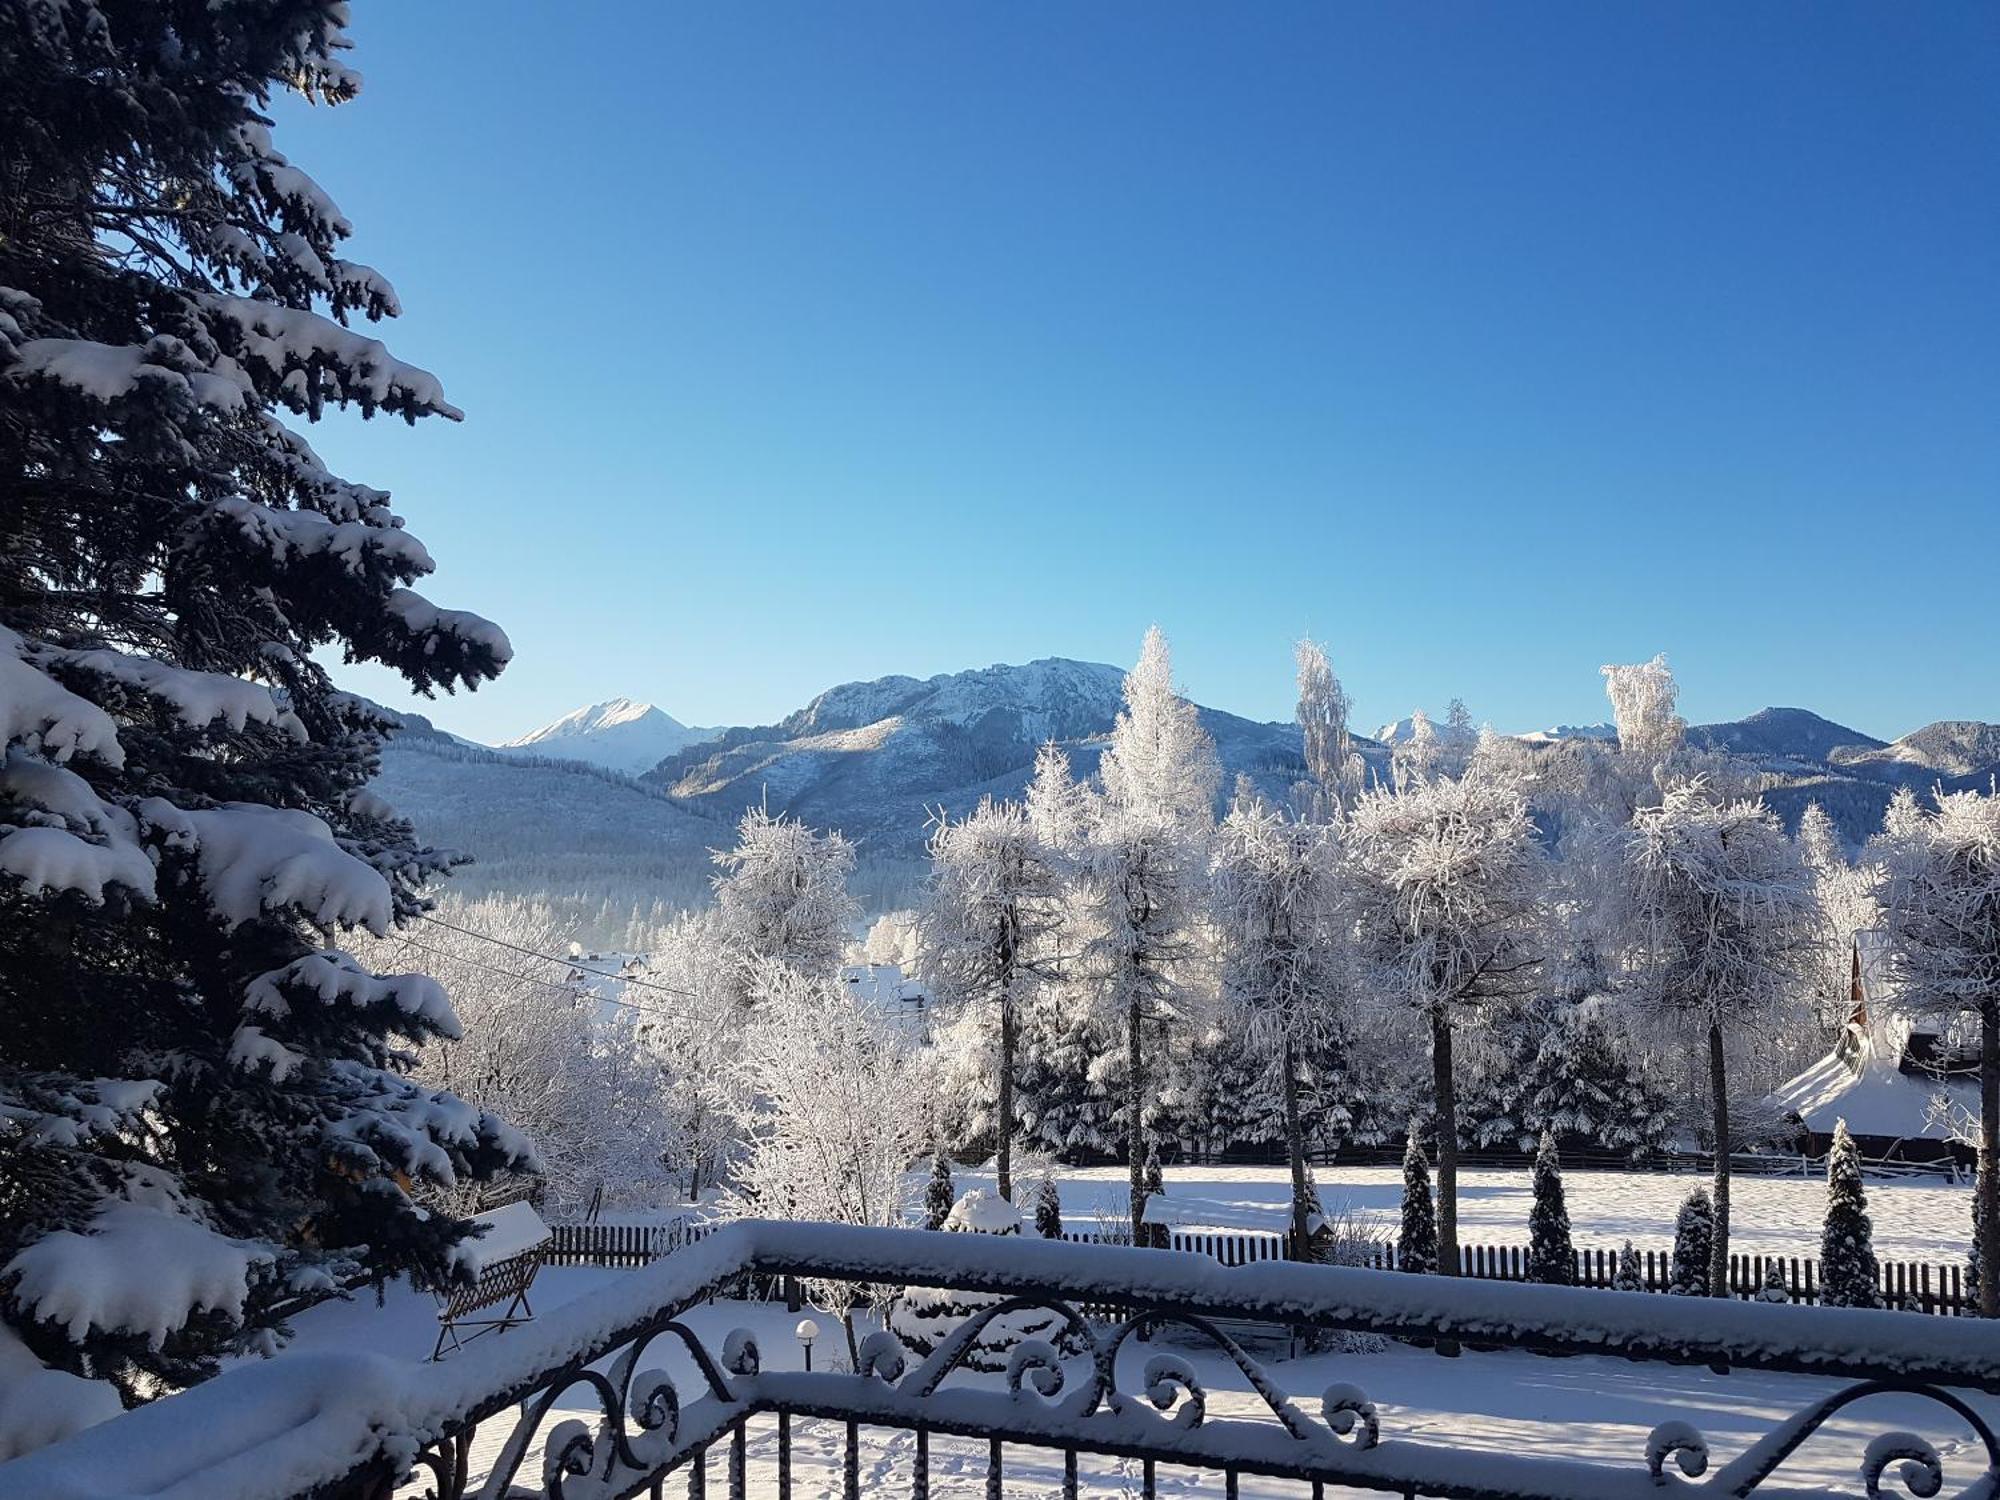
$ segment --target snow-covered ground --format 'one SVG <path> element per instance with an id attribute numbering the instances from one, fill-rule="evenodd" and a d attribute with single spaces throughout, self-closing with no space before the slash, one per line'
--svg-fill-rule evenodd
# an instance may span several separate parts
<path id="1" fill-rule="evenodd" d="M 1687 1192 L 1707 1179 L 1690 1174 L 1571 1170 L 1563 1175 L 1574 1240 L 1580 1248 L 1615 1250 L 1628 1237 L 1641 1249 L 1670 1250 L 1676 1211 Z M 1965 1255 L 1970 1236 L 1971 1188 L 1936 1176 L 1871 1178 L 1867 1185 L 1876 1252 L 1886 1260 L 1956 1261 Z M 1732 1187 L 1732 1247 L 1746 1254 L 1817 1255 L 1827 1190 L 1821 1177 L 1737 1176 Z M 1458 1194 L 1461 1244 L 1527 1244 L 1531 1179 L 1523 1169 L 1461 1169 Z M 1260 1217 L 1282 1226 L 1290 1179 L 1281 1167 L 1191 1167 L 1166 1170 L 1167 1195 L 1207 1200 L 1239 1211 L 1238 1225 Z M 1393 1166 L 1332 1166 L 1314 1170 L 1328 1213 L 1347 1211 L 1393 1235 L 1401 1197 L 1401 1172 Z M 1125 1213 L 1127 1178 L 1124 1166 L 1063 1170 L 1059 1178 L 1066 1228 L 1089 1231 L 1099 1216 L 1118 1221 Z M 957 1176 L 958 1189 L 993 1185 L 990 1174 L 967 1170 Z"/>
<path id="2" fill-rule="evenodd" d="M 1683 1419 L 1707 1435 L 1718 1464 L 1838 1383 L 1801 1377 L 1712 1372 L 1594 1358 L 1548 1359 L 1517 1353 L 1466 1353 L 1455 1359 L 1394 1344 L 1379 1352 L 1268 1360 L 1269 1373 L 1310 1412 L 1320 1391 L 1338 1380 L 1360 1385 L 1379 1406 L 1383 1440 L 1413 1439 L 1474 1452 L 1546 1452 L 1633 1469 L 1643 1464 L 1646 1435 L 1663 1420 Z M 1946 1460 L 1947 1492 L 1955 1492 L 1978 1471 L 1969 1430 L 1927 1402 L 1884 1396 L 1843 1411 L 1780 1472 L 1785 1481 L 1859 1494 L 1858 1463 L 1867 1441 L 1891 1427 L 1915 1430 L 1937 1442 Z M 428 1354 L 435 1327 L 431 1301 L 399 1289 L 379 1308 L 371 1296 L 313 1309 L 297 1319 L 298 1338 L 286 1353 L 357 1347 L 418 1361 Z M 766 1370 L 797 1369 L 803 1361 L 790 1314 L 781 1305 L 724 1302 L 695 1309 L 687 1320 L 713 1349 L 737 1326 L 756 1332 Z M 799 1418 L 793 1425 L 795 1495 L 830 1496 L 840 1493 L 842 1426 Z M 863 1428 L 861 1462 L 864 1493 L 903 1493 L 908 1484 L 915 1438 L 906 1433 Z M 1175 1344 L 1208 1389 L 1210 1418 L 1254 1416 L 1263 1410 L 1232 1365 L 1192 1345 Z M 932 1438 L 933 1494 L 969 1498 L 983 1493 L 985 1444 Z M 1006 1453 L 1006 1494 L 1013 1500 L 1059 1494 L 1060 1457 L 1012 1447 Z M 630 1273 L 597 1269 L 551 1269 L 537 1283 L 537 1301 L 545 1310 Z M 1080 1468 L 1083 1491 L 1096 1497 L 1139 1494 L 1138 1463 L 1084 1456 Z M 767 1417 L 750 1424 L 749 1494 L 775 1495 L 776 1421 Z M 1188 1497 L 1221 1493 L 1218 1475 L 1161 1466 L 1160 1494 Z M 482 1476 L 512 1425 L 498 1420 L 481 1431 L 473 1451 L 473 1472 Z M 581 1390 L 560 1402 L 541 1430 L 571 1415 L 594 1425 L 598 1414 Z M 816 1363 L 841 1352 L 838 1324 L 824 1313 Z M 1245 1496 L 1295 1496 L 1300 1486 L 1244 1478 Z M 664 1344 L 654 1344 L 656 1361 L 691 1385 Z M 710 1457 L 712 1486 L 723 1484 L 725 1454 L 721 1446 Z M 1974 1400 L 1988 1421 L 2000 1421 L 2000 1398 Z M 1135 1366 L 1122 1385 L 1138 1389 L 1136 1364 L 1150 1349 L 1127 1351 Z M 539 1444 L 521 1473 L 530 1482 L 539 1477 Z"/>

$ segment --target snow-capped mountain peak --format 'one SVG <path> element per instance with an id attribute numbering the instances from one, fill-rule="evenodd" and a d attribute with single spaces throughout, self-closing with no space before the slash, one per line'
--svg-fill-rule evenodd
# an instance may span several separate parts
<path id="1" fill-rule="evenodd" d="M 688 728 L 654 705 L 619 696 L 601 703 L 581 707 L 530 733 L 497 746 L 500 750 L 577 760 L 636 775 L 687 746 L 713 736 L 714 731 Z"/>

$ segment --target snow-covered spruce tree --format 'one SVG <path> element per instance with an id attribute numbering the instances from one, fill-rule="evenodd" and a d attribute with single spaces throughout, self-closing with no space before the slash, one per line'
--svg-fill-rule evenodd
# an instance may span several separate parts
<path id="1" fill-rule="evenodd" d="M 1215 1024 L 1203 1028 L 1169 1059 L 1153 1129 L 1158 1133 L 1178 1140 L 1189 1153 L 1216 1158 L 1237 1147 L 1265 1148 L 1279 1145 L 1283 1139 L 1283 1105 L 1270 1054 L 1252 1043 L 1238 1024 Z"/>
<path id="2" fill-rule="evenodd" d="M 1611 1286 L 1613 1290 L 1636 1292 L 1646 1290 L 1638 1254 L 1631 1240 L 1627 1239 L 1620 1249 Z"/>
<path id="3" fill-rule="evenodd" d="M 1308 1242 L 1306 1127 L 1301 1101 L 1304 1060 L 1331 1051 L 1344 1031 L 1345 966 L 1337 910 L 1339 854 L 1332 827 L 1289 818 L 1257 798 L 1240 799 L 1217 829 L 1212 862 L 1213 910 L 1225 994 L 1243 1019 L 1246 1041 L 1276 1066 L 1282 1103 L 1282 1130 L 1292 1183 L 1291 1239 L 1294 1258 L 1305 1259 Z"/>
<path id="4" fill-rule="evenodd" d="M 931 1176 L 926 1186 L 924 1201 L 925 1229 L 942 1230 L 957 1199 L 950 1162 L 943 1150 L 934 1151 Z"/>
<path id="5" fill-rule="evenodd" d="M 1086 885 L 1101 905 L 1084 958 L 1089 971 L 1099 979 L 1101 1009 L 1124 1029 L 1124 1128 L 1134 1242 L 1143 1244 L 1144 1168 L 1148 1139 L 1147 1116 L 1156 1088 L 1148 1057 L 1148 1037 L 1183 1016 L 1191 990 L 1190 979 L 1200 956 L 1197 929 L 1204 894 L 1202 878 L 1220 773 L 1213 745 L 1193 706 L 1174 692 L 1168 643 L 1156 626 L 1147 631 L 1139 661 L 1124 682 L 1125 703 L 1099 765 L 1103 789 L 1088 836 Z"/>
<path id="6" fill-rule="evenodd" d="M 1769 1304 L 1788 1304 L 1791 1300 L 1782 1266 L 1778 1258 L 1773 1257 L 1767 1264 L 1764 1280 L 1754 1300 Z"/>
<path id="7" fill-rule="evenodd" d="M 1696 1187 L 1685 1200 L 1678 1211 L 1667 1291 L 1675 1295 L 1703 1296 L 1711 1294 L 1711 1265 L 1716 1233 L 1714 1206 L 1706 1188 Z"/>
<path id="8" fill-rule="evenodd" d="M 1062 917 L 1063 856 L 1043 840 L 1025 806 L 986 799 L 967 817 L 957 822 L 941 819 L 930 842 L 931 872 L 919 923 L 923 973 L 933 998 L 942 1006 L 981 1011 L 997 1033 L 994 1063 L 997 1188 L 1002 1197 L 1013 1200 L 1012 1156 L 1018 1129 L 1014 1100 L 1019 1010 L 1055 958 L 1051 942 Z"/>
<path id="9" fill-rule="evenodd" d="M 1623 1153 L 1638 1161 L 1667 1148 L 1676 1129 L 1678 1102 L 1612 1021 L 1601 996 L 1560 1007 L 1551 1025 L 1526 1029 L 1499 1082 L 1518 1144 L 1524 1148 L 1543 1132 L 1554 1131 L 1559 1141 Z M 1497 1134 L 1482 1133 L 1482 1139 L 1498 1140 Z"/>
<path id="10" fill-rule="evenodd" d="M 1823 1226 L 1820 1262 L 1820 1305 L 1827 1306 L 1879 1308 L 1881 1304 L 1878 1263 L 1872 1247 L 1872 1224 L 1868 1213 L 1859 1152 L 1843 1119 L 1838 1121 L 1828 1157 L 1827 1178 L 1828 1197 Z"/>
<path id="11" fill-rule="evenodd" d="M 473 685 L 498 673 L 510 650 L 497 627 L 410 591 L 432 561 L 379 491 L 332 474 L 284 417 L 317 418 L 328 403 L 404 417 L 457 416 L 435 379 L 344 324 L 399 310 L 387 280 L 338 253 L 351 227 L 327 194 L 272 145 L 267 101 L 287 88 L 331 106 L 353 98 L 359 79 L 340 63 L 345 6 L 325 0 L 253 0 L 221 7 L 119 0 L 50 5 L 7 0 L 0 21 L 0 766 L 0 1272 L 5 1317 L 41 1360 L 116 1382 L 128 1398 L 200 1379 L 223 1351 L 266 1343 L 278 1300 L 361 1270 L 445 1275 L 463 1225 L 418 1211 L 410 1183 L 476 1177 L 530 1159 L 527 1144 L 490 1115 L 400 1076 L 402 1048 L 457 1029 L 441 988 L 421 975 L 374 976 L 330 945 L 344 928 L 382 931 L 419 910 L 418 884 L 443 864 L 367 786 L 388 721 L 334 685 L 319 661 L 330 653 L 385 664 L 422 692 Z"/>
<path id="12" fill-rule="evenodd" d="M 1530 1217 L 1529 1279 L 1552 1285 L 1573 1285 L 1576 1277 L 1576 1263 L 1555 1136 L 1544 1131 L 1532 1168 L 1532 1201 Z"/>
<path id="13" fill-rule="evenodd" d="M 1384 988 L 1426 1025 L 1430 1033 L 1437 1140 L 1438 1263 L 1445 1274 L 1458 1273 L 1456 1206 L 1457 1115 L 1453 1058 L 1453 1029 L 1532 992 L 1541 952 L 1543 859 L 1519 784 L 1485 756 L 1475 756 L 1462 777 L 1406 778 L 1394 789 L 1377 786 L 1362 794 L 1347 825 L 1345 845 L 1360 942 Z"/>
<path id="14" fill-rule="evenodd" d="M 1057 1182 L 1052 1172 L 1041 1176 L 1037 1184 L 1034 1203 L 1034 1222 L 1037 1235 L 1045 1239 L 1061 1239 L 1063 1232 L 1062 1204 Z"/>
<path id="15" fill-rule="evenodd" d="M 885 1324 L 912 1354 L 925 1359 L 969 1318 L 1007 1299 L 1006 1294 L 905 1286 L 890 1304 Z M 1062 1315 L 1049 1308 L 1022 1308 L 994 1319 L 982 1330 L 964 1359 L 965 1368 L 992 1373 L 1006 1371 L 1012 1350 L 1025 1339 L 1047 1340 L 1065 1358 L 1082 1353 L 1084 1344 Z M 975 1187 L 955 1202 L 941 1227 L 946 1232 L 1021 1237 L 1023 1224 L 1019 1209 L 996 1192 Z"/>
<path id="16" fill-rule="evenodd" d="M 1438 1270 L 1439 1246 L 1436 1217 L 1428 1164 L 1422 1148 L 1417 1124 L 1413 1121 L 1410 1126 L 1403 1164 L 1403 1187 L 1397 1243 L 1397 1269 L 1414 1273 L 1432 1273 Z"/>
<path id="17" fill-rule="evenodd" d="M 1878 875 L 1875 892 L 1889 940 L 1889 965 L 1900 1005 L 1913 1013 L 1976 1024 L 1979 1032 L 1980 1070 L 1976 1181 L 1985 1203 L 2000 1202 L 2000 795 L 1968 791 L 1940 795 L 1933 810 L 1924 810 L 1907 791 L 1899 793 L 1869 851 Z M 1989 1215 L 1981 1229 L 1980 1260 L 1985 1268 L 2000 1264 L 2000 1215 Z M 1982 1278 L 1979 1309 L 1983 1317 L 2000 1317 L 2000 1278 Z"/>
<path id="18" fill-rule="evenodd" d="M 838 830 L 818 834 L 795 819 L 771 816 L 765 808 L 753 806 L 740 819 L 737 845 L 714 854 L 718 872 L 713 881 L 722 942 L 734 968 L 739 997 L 749 1000 L 762 970 L 773 960 L 807 976 L 828 974 L 840 963 L 861 910 L 847 886 L 855 864 L 852 846 Z"/>
<path id="19" fill-rule="evenodd" d="M 907 1037 L 832 975 L 807 976 L 772 958 L 755 967 L 749 995 L 753 1016 L 741 1046 L 744 1151 L 722 1206 L 733 1216 L 840 1223 L 868 1227 L 901 1227 L 910 1204 L 909 1169 L 928 1147 L 930 1079 Z M 864 1301 L 883 1304 L 894 1289 L 811 1277 L 806 1286 L 815 1302 L 841 1315 L 851 1357 L 859 1365 L 853 1310 Z"/>
<path id="20" fill-rule="evenodd" d="M 1731 1130 L 1727 1056 L 1731 1038 L 1781 1027 L 1798 993 L 1800 970 L 1814 942 L 1814 906 L 1804 866 L 1770 810 L 1752 801 L 1717 801 L 1700 779 L 1668 786 L 1659 805 L 1637 811 L 1627 843 L 1628 890 L 1632 907 L 1633 967 L 1641 997 L 1662 1019 L 1685 1028 L 1706 1045 L 1715 1170 L 1710 1288 L 1713 1295 L 1727 1296 Z"/>

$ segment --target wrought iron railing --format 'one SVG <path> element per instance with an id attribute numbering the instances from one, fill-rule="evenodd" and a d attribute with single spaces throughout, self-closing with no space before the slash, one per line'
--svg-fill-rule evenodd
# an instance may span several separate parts
<path id="1" fill-rule="evenodd" d="M 1335 1486 L 1400 1495 L 1515 1500 L 1635 1500 L 1666 1487 L 1719 1496 L 1882 1493 L 1886 1480 L 1919 1497 L 1939 1494 L 1948 1475 L 1939 1449 L 1913 1432 L 1884 1431 L 1853 1456 L 1855 1482 L 1836 1491 L 1780 1489 L 1784 1463 L 1833 1416 L 1884 1391 L 1917 1395 L 1973 1434 L 1951 1477 L 1964 1500 L 2000 1494 L 2000 1444 L 1969 1393 L 2000 1394 L 2000 1326 L 1899 1313 L 1766 1305 L 1489 1282 L 1274 1262 L 1230 1268 L 1197 1255 L 991 1236 L 742 1222 L 443 1364 L 423 1367 L 371 1355 L 297 1356 L 238 1371 L 0 1468 L 0 1494 L 49 1500 L 162 1495 L 265 1499 L 542 1494 L 557 1500 L 705 1492 L 713 1479 L 737 1500 L 750 1494 L 750 1429 L 776 1440 L 775 1468 L 755 1492 L 790 1500 L 794 1419 L 825 1419 L 843 1430 L 840 1490 L 861 1495 L 860 1432 L 883 1427 L 915 1434 L 896 1492 L 928 1497 L 933 1435 L 984 1444 L 986 1494 L 1002 1495 L 1010 1450 L 1043 1449 L 1065 1495 L 1078 1494 L 1080 1454 L 1137 1461 L 1146 1495 L 1163 1465 L 1218 1471 L 1231 1497 L 1245 1475 L 1275 1476 L 1317 1496 Z M 1845 1378 L 1710 1475 L 1703 1436 L 1682 1420 L 1662 1423 L 1623 1466 L 1518 1450 L 1468 1453 L 1450 1441 L 1399 1435 L 1361 1389 L 1369 1357 L 1354 1358 L 1354 1378 L 1293 1398 L 1229 1331 L 1247 1321 L 1524 1350 Z M 918 1364 L 886 1333 L 865 1339 L 856 1371 L 765 1370 L 754 1338 L 737 1331 L 711 1347 L 689 1322 L 692 1309 L 745 1275 L 796 1276 L 879 1285 L 919 1284 L 999 1295 Z M 1039 1339 L 1015 1345 L 1002 1378 L 961 1379 L 967 1358 L 992 1321 L 1029 1308 L 1052 1310 L 1074 1357 Z M 1251 1417 L 1214 1412 L 1189 1360 L 1145 1339 L 1171 1326 L 1212 1347 L 1239 1375 L 1258 1411 Z M 1121 1308 L 1113 1321 L 1086 1321 L 1081 1304 Z M 660 1364 L 670 1356 L 694 1375 L 678 1386 Z"/>

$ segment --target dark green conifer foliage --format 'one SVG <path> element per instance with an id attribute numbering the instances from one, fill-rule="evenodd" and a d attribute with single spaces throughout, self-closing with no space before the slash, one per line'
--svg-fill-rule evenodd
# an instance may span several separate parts
<path id="1" fill-rule="evenodd" d="M 1706 1187 L 1698 1187 L 1689 1194 L 1678 1213 L 1667 1292 L 1676 1295 L 1704 1296 L 1708 1294 L 1710 1261 L 1714 1235 L 1714 1213 L 1712 1201 Z"/>
<path id="2" fill-rule="evenodd" d="M 1555 1138 L 1552 1132 L 1543 1132 L 1532 1172 L 1533 1195 L 1530 1218 L 1529 1279 L 1546 1284 L 1574 1285 L 1576 1265 Z"/>
<path id="3" fill-rule="evenodd" d="M 1428 1164 L 1415 1126 L 1410 1129 L 1403 1166 L 1403 1189 L 1397 1249 L 1397 1268 L 1414 1273 L 1434 1273 L 1438 1268 L 1438 1247 L 1436 1215 Z"/>
<path id="4" fill-rule="evenodd" d="M 1867 1210 L 1859 1153 L 1843 1119 L 1837 1123 L 1828 1159 L 1828 1199 L 1823 1227 L 1820 1266 L 1819 1302 L 1824 1306 L 1876 1308 L 1882 1305 L 1877 1260 L 1872 1247 L 1872 1225 Z"/>
<path id="5" fill-rule="evenodd" d="M 498 628 L 411 591 L 433 563 L 382 492 L 331 473 L 286 418 L 317 419 L 329 403 L 404 418 L 457 417 L 436 380 L 349 325 L 400 311 L 388 281 L 340 253 L 350 225 L 323 191 L 273 145 L 269 101 L 287 89 L 332 106 L 354 97 L 339 0 L 6 0 L 0 9 L 0 851 L 0 1312 L 45 1362 L 112 1379 L 131 1396 L 200 1379 L 224 1352 L 261 1344 L 285 1299 L 355 1274 L 448 1276 L 462 1224 L 420 1211 L 410 1193 L 425 1180 L 478 1178 L 533 1161 L 528 1145 L 496 1119 L 402 1076 L 408 1049 L 455 1026 L 442 992 L 422 975 L 372 976 L 338 950 L 344 929 L 382 930 L 419 912 L 423 882 L 448 864 L 367 787 L 393 719 L 333 684 L 324 660 L 374 661 L 424 692 L 474 685 L 498 672 L 510 651 Z M 177 1277 L 127 1274 L 168 1243 L 173 1261 L 242 1284 L 213 1309 L 172 1305 Z M 110 1281 L 144 1297 L 157 1337 L 131 1327 L 100 1293 Z M 128 1267 L 90 1294 L 76 1268 L 92 1258 Z"/>

